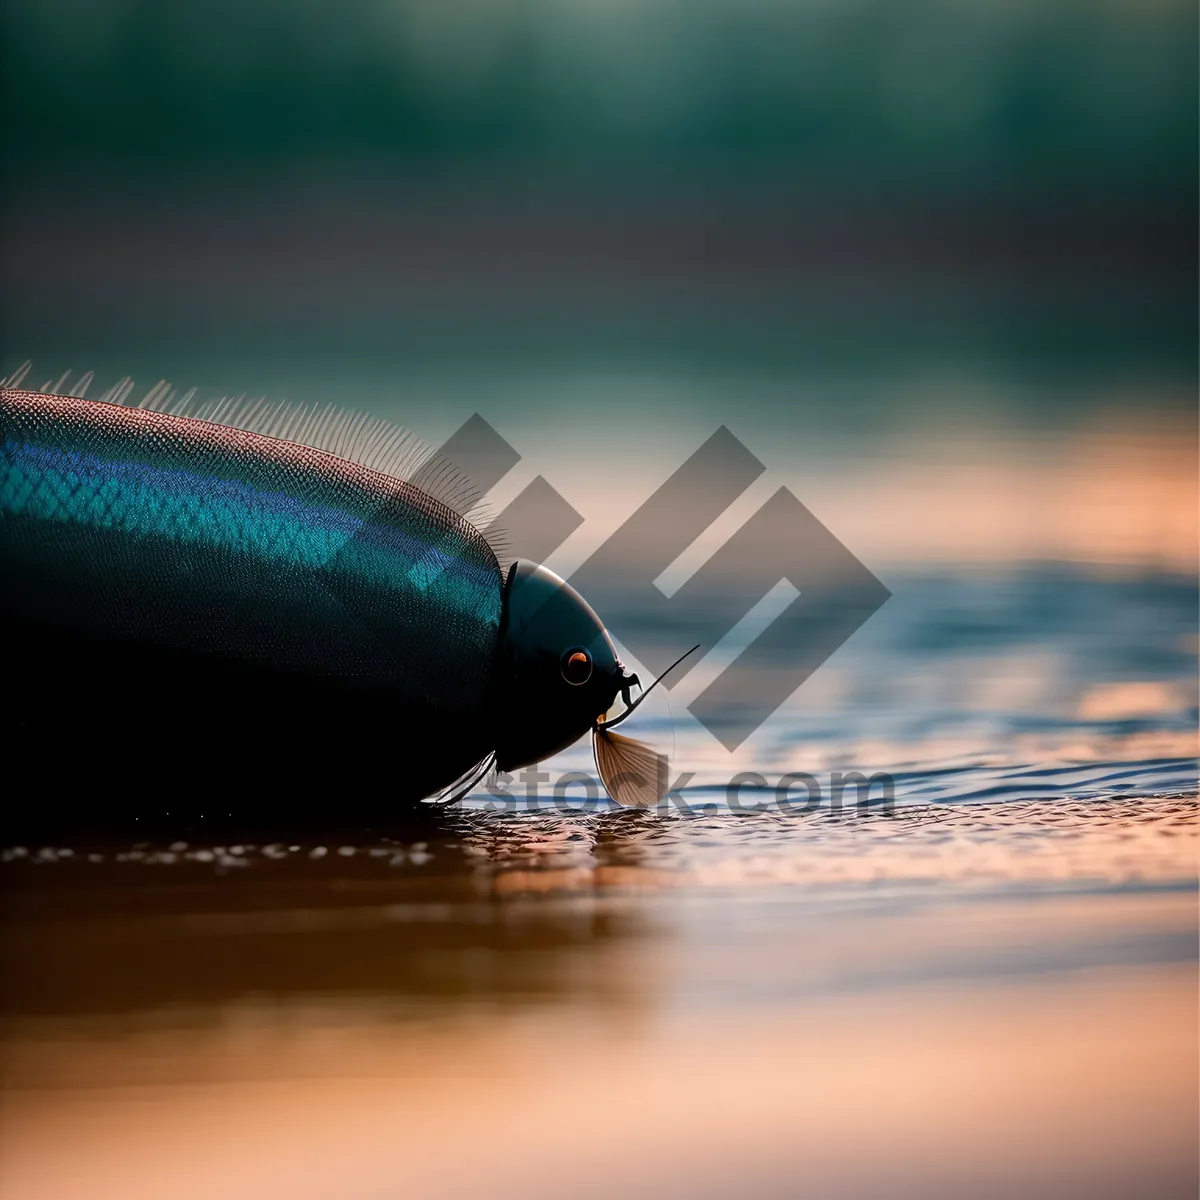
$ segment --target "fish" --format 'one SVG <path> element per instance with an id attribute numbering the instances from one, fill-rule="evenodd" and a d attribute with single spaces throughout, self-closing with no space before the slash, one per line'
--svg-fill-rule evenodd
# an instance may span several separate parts
<path id="1" fill-rule="evenodd" d="M 539 762 L 591 732 L 598 773 L 611 797 L 621 805 L 652 805 L 665 792 L 665 770 L 649 746 L 614 731 L 652 691 L 624 666 L 606 626 L 576 589 L 541 564 L 506 557 L 502 537 L 485 520 L 469 482 L 400 427 L 364 414 L 229 398 L 202 403 L 161 383 L 134 404 L 128 379 L 90 400 L 91 376 L 23 391 L 25 367 L 0 383 L 0 619 L 4 632 L 3 726 L 12 765 L 94 812 L 135 812 L 151 801 L 165 811 L 307 813 L 322 807 L 385 816 L 409 805 L 454 803 L 487 779 Z M 625 711 L 606 721 L 620 696 Z"/>

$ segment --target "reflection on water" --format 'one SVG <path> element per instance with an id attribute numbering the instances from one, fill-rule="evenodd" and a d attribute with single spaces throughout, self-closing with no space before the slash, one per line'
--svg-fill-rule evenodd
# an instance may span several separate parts
<path id="1" fill-rule="evenodd" d="M 639 1195 L 929 1195 L 1193 1195 L 1196 1182 L 1196 799 L 1184 797 L 898 807 L 894 816 L 450 812 L 405 836 L 228 845 L 209 842 L 10 847 L 5 856 L 3 1105 L 0 1189 L 6 1197 L 309 1197 Z"/>
<path id="2" fill-rule="evenodd" d="M 894 779 L 897 802 L 1012 800 L 1138 795 L 1195 790 L 1197 777 L 1196 586 L 1194 576 L 1154 573 L 1116 578 L 1084 565 L 1023 564 L 983 571 L 894 571 L 885 577 L 893 597 L 738 751 L 730 755 L 691 717 L 685 705 L 703 684 L 688 678 L 670 693 L 671 713 L 657 717 L 674 738 L 672 777 L 688 772 L 684 794 L 691 802 L 724 801 L 726 785 L 736 772 L 759 771 L 772 788 L 786 771 L 809 771 L 823 784 L 822 807 L 830 806 L 829 775 L 835 771 L 887 772 Z M 582 744 L 548 762 L 549 774 L 590 768 L 589 749 Z M 653 727 L 654 717 L 641 716 L 641 727 Z"/>

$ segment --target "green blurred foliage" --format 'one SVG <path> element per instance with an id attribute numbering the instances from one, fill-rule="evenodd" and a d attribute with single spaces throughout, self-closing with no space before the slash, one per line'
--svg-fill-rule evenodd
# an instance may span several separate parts
<path id="1" fill-rule="evenodd" d="M 5 121 L 0 139 L 10 163 L 176 169 L 180 165 L 268 166 L 281 160 L 365 160 L 388 168 L 549 169 L 592 167 L 635 174 L 680 168 L 757 171 L 898 185 L 1054 185 L 1191 191 L 1196 176 L 1196 7 L 1192 0 L 544 0 L 367 0 L 339 5 L 302 0 L 3 0 Z"/>

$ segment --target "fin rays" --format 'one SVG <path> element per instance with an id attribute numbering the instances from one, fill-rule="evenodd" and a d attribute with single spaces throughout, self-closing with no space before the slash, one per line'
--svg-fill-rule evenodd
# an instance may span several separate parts
<path id="1" fill-rule="evenodd" d="M 458 514 L 483 536 L 501 564 L 509 558 L 505 533 L 495 526 L 494 514 L 472 483 L 448 460 L 432 450 L 412 432 L 385 419 L 334 405 L 303 404 L 235 394 L 201 399 L 195 387 L 180 393 L 165 379 L 157 381 L 139 400 L 131 402 L 135 384 L 128 375 L 100 392 L 97 401 L 207 421 L 316 449 L 413 485 Z M 94 381 L 94 372 L 88 371 L 67 388 L 72 371 L 66 371 L 56 380 L 48 379 L 39 390 L 45 393 L 83 398 Z M 28 360 L 0 383 L 0 388 L 18 389 L 33 367 Z"/>
<path id="2" fill-rule="evenodd" d="M 601 724 L 593 731 L 593 751 L 598 772 L 605 787 L 612 799 L 622 806 L 647 808 L 655 806 L 666 792 L 666 758 L 658 754 L 647 744 L 614 732 L 607 732 Z"/>

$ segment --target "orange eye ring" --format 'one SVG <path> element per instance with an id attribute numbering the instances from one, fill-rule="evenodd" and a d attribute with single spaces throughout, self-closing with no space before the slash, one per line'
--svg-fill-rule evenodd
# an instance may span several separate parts
<path id="1" fill-rule="evenodd" d="M 590 656 L 584 648 L 576 647 L 564 652 L 560 664 L 560 670 L 565 681 L 574 686 L 580 686 L 588 681 L 592 673 L 592 661 Z"/>

